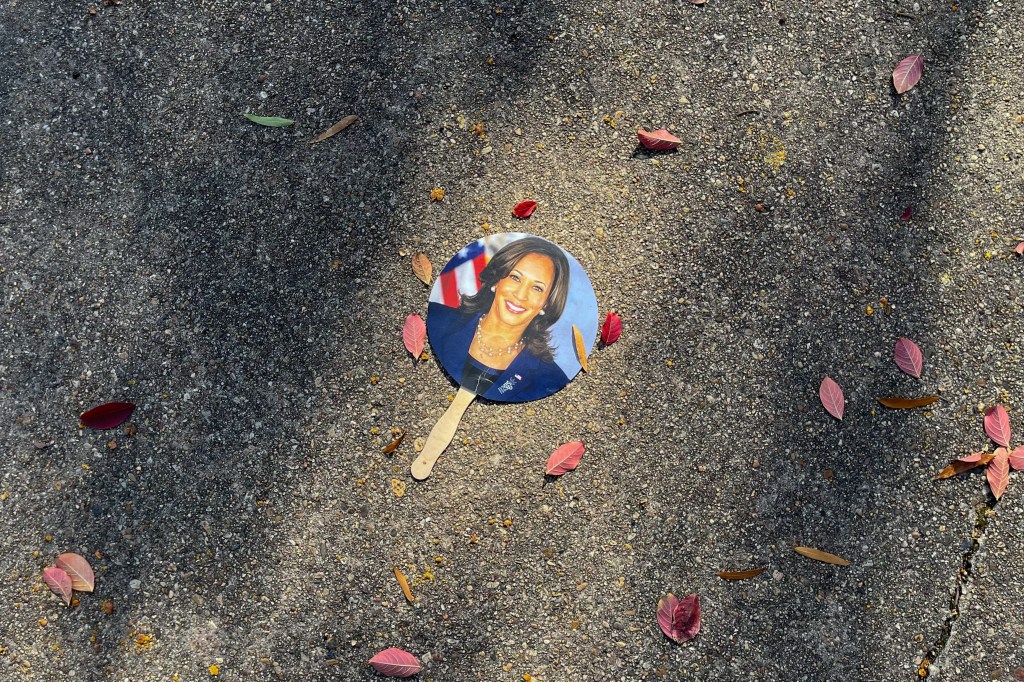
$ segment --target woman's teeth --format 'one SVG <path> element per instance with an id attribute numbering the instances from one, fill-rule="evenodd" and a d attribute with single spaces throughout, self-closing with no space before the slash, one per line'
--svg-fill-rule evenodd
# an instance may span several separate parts
<path id="1" fill-rule="evenodd" d="M 519 314 L 527 310 L 523 307 L 517 306 L 509 301 L 505 301 L 506 308 L 511 312 L 515 314 Z"/>

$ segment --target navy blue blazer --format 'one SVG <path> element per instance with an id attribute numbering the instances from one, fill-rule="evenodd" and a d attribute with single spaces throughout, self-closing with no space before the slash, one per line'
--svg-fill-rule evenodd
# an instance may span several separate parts
<path id="1" fill-rule="evenodd" d="M 530 353 L 528 349 L 523 349 L 482 396 L 489 400 L 509 402 L 521 402 L 545 397 L 558 391 L 568 383 L 568 378 L 556 363 L 542 360 Z M 427 327 L 431 347 L 445 369 L 461 385 L 461 376 L 477 326 L 482 314 L 463 314 L 459 309 L 430 301 L 428 305 Z"/>

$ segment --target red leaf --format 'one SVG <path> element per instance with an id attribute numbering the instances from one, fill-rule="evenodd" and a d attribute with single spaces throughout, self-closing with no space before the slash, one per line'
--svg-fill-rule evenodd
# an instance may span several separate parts
<path id="1" fill-rule="evenodd" d="M 700 629 L 700 607 L 698 595 L 694 594 L 689 595 L 682 600 L 678 599 L 670 592 L 666 597 L 659 601 L 657 614 L 659 625 L 664 634 L 677 643 L 683 643 L 692 639 L 697 635 Z"/>
<path id="2" fill-rule="evenodd" d="M 837 383 L 828 376 L 826 376 L 821 383 L 819 390 L 819 396 L 822 403 L 826 410 L 833 416 L 842 421 L 845 407 L 843 392 Z"/>
<path id="3" fill-rule="evenodd" d="M 1000 405 L 987 409 L 985 415 L 984 424 L 986 432 L 995 443 L 1004 447 L 1009 447 L 1011 432 L 1008 414 L 1005 408 Z"/>
<path id="4" fill-rule="evenodd" d="M 1024 445 L 1019 446 L 1008 455 L 1008 460 L 1011 467 L 1016 470 L 1024 470 Z"/>
<path id="5" fill-rule="evenodd" d="M 900 369 L 906 373 L 916 378 L 920 378 L 923 364 L 923 358 L 921 350 L 913 341 L 906 337 L 902 337 L 896 342 L 894 350 L 894 360 Z"/>
<path id="6" fill-rule="evenodd" d="M 421 670 L 422 666 L 416 657 L 406 651 L 393 647 L 381 651 L 369 660 L 369 664 L 379 673 L 387 677 L 409 677 L 416 674 Z"/>
<path id="7" fill-rule="evenodd" d="M 103 430 L 115 428 L 128 419 L 135 409 L 136 404 L 125 402 L 110 402 L 88 410 L 80 416 L 80 422 L 86 426 L 94 429 Z"/>
<path id="8" fill-rule="evenodd" d="M 650 132 L 642 128 L 638 130 L 637 135 L 640 142 L 645 148 L 657 151 L 663 151 L 677 148 L 682 142 L 680 139 L 672 135 L 665 128 Z"/>
<path id="9" fill-rule="evenodd" d="M 992 492 L 997 500 L 1003 495 L 1008 483 L 1010 466 L 1008 460 L 1008 455 L 1006 450 L 1001 448 L 986 469 L 986 475 Z"/>
<path id="10" fill-rule="evenodd" d="M 406 319 L 403 330 L 403 341 L 406 348 L 417 361 L 422 354 L 425 342 L 426 332 L 426 327 L 424 322 L 418 314 L 412 313 Z"/>
<path id="11" fill-rule="evenodd" d="M 65 571 L 60 568 L 50 567 L 43 569 L 43 576 L 44 580 L 53 593 L 61 597 L 66 606 L 70 605 L 72 596 L 72 583 L 71 579 Z"/>
<path id="12" fill-rule="evenodd" d="M 1020 242 L 1015 248 L 1014 251 L 1019 255 L 1024 255 L 1024 242 Z"/>
<path id="13" fill-rule="evenodd" d="M 575 469 L 578 465 L 585 451 L 585 444 L 581 441 L 577 441 L 564 444 L 555 450 L 548 459 L 546 465 L 546 475 L 556 476 L 560 476 Z"/>
<path id="14" fill-rule="evenodd" d="M 622 328 L 621 320 L 617 314 L 613 312 L 609 312 L 603 325 L 601 331 L 601 341 L 606 346 L 610 345 L 620 338 Z"/>
<path id="15" fill-rule="evenodd" d="M 523 201 L 515 206 L 513 209 L 514 216 L 520 219 L 528 219 L 537 207 L 537 202 L 533 201 Z"/>
<path id="16" fill-rule="evenodd" d="M 898 94 L 902 94 L 908 91 L 918 83 L 923 73 L 923 54 L 915 53 L 904 58 L 895 68 L 893 72 L 893 83 Z"/>
<path id="17" fill-rule="evenodd" d="M 899 220 L 903 222 L 907 222 L 911 220 L 912 214 L 912 206 L 907 206 L 904 210 L 899 219 Z"/>
<path id="18" fill-rule="evenodd" d="M 78 554 L 72 553 L 65 553 L 57 557 L 56 566 L 66 572 L 70 578 L 73 589 L 82 592 L 92 592 L 94 588 L 95 579 L 93 571 L 87 560 Z"/>

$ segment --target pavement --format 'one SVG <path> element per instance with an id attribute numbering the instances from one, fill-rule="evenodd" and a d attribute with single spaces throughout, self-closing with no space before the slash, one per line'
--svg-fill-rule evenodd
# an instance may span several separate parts
<path id="1" fill-rule="evenodd" d="M 417 679 L 462 681 L 719 680 L 1010 680 L 1023 664 L 1024 482 L 1016 472 L 997 504 L 979 471 L 936 483 L 931 476 L 952 459 L 988 447 L 981 410 L 1002 403 L 1022 434 L 1021 323 L 1024 129 L 1019 77 L 1023 35 L 1017 2 L 914 3 L 617 1 L 289 3 L 8 0 L 0 18 L 0 452 L 0 678 L 15 680 L 377 680 L 367 659 L 388 646 L 409 650 L 425 664 Z M 426 310 L 427 288 L 412 275 L 410 257 L 422 249 L 438 267 L 460 247 L 488 232 L 524 229 L 555 241 L 578 257 L 593 280 L 600 308 L 623 317 L 622 339 L 591 354 L 590 371 L 547 400 L 513 405 L 475 402 L 427 482 L 413 482 L 407 466 L 456 389 L 433 358 L 414 364 L 400 343 L 403 319 Z M 67 609 L 42 584 L 41 571 L 67 550 L 90 558 L 97 588 Z M 656 605 L 664 594 L 700 594 L 703 618 L 698 638 L 678 646 L 658 631 Z M 114 399 L 137 403 L 130 427 L 103 432 L 78 427 L 82 411 Z M 553 482 L 542 476 L 547 455 L 570 439 L 588 443 L 581 467 Z M 922 82 L 900 97 L 889 80 L 894 64 L 913 51 L 926 55 Z M 920 381 L 897 370 L 891 348 L 904 335 L 919 343 L 926 359 Z M 816 390 L 826 374 L 843 386 L 848 406 L 841 424 L 822 410 Z M 676 152 L 650 153 L 637 145 L 637 128 L 666 128 L 684 141 Z M 941 400 L 926 410 L 889 411 L 876 403 L 878 395 L 929 395 Z M 802 544 L 848 558 L 846 568 L 813 561 L 792 551 Z M 317 146 L 306 142 L 350 113 L 360 121 Z M 243 113 L 294 118 L 291 128 L 257 127 Z M 756 579 L 725 582 L 716 571 L 767 567 Z M 528 222 L 514 220 L 510 208 L 526 198 L 541 204 Z M 394 454 L 381 453 L 396 428 L 410 434 Z M 393 568 L 408 576 L 416 602 L 405 601 Z"/>

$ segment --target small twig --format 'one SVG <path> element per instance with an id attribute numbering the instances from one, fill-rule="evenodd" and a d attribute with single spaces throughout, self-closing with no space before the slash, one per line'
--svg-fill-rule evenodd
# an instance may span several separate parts
<path id="1" fill-rule="evenodd" d="M 900 10 L 894 11 L 894 16 L 899 17 L 915 20 L 917 18 L 915 15 L 904 12 Z"/>
<path id="2" fill-rule="evenodd" d="M 760 114 L 759 110 L 753 109 L 741 111 L 735 114 L 736 117 L 740 117 L 745 115 L 754 114 Z"/>

